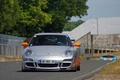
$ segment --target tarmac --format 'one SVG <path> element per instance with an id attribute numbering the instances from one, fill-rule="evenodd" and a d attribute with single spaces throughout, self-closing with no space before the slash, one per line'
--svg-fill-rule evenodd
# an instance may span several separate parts
<path id="1" fill-rule="evenodd" d="M 120 74 L 110 74 L 108 75 L 104 74 L 100 74 L 98 73 L 93 76 L 87 79 L 84 80 L 120 80 Z M 4 62 L 17 61 L 21 61 L 20 57 L 19 59 L 5 57 L 4 56 L 0 56 L 0 62 Z"/>

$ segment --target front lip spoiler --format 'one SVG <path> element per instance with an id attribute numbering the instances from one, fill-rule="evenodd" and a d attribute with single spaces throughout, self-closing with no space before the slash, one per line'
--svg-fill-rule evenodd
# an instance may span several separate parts
<path id="1" fill-rule="evenodd" d="M 64 71 L 75 70 L 73 69 L 69 67 L 70 68 L 26 68 L 26 71 Z"/>

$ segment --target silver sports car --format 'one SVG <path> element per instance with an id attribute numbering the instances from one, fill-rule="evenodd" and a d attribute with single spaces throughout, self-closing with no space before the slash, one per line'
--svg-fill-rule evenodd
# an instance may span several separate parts
<path id="1" fill-rule="evenodd" d="M 80 54 L 77 48 L 75 48 L 80 46 L 81 45 L 77 42 L 76 41 L 73 45 L 68 35 L 61 33 L 37 33 L 39 34 L 35 34 L 31 39 L 29 43 L 25 42 L 22 43 L 23 46 L 27 48 L 24 48 L 22 55 L 22 71 L 35 70 L 59 70 L 57 71 L 62 70 L 71 70 L 75 71 L 80 70 Z"/>

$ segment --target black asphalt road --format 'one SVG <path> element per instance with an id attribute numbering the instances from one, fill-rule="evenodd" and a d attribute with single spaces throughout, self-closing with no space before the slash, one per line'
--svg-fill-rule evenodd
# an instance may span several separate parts
<path id="1" fill-rule="evenodd" d="M 36 71 L 32 72 L 21 72 L 21 62 L 0 62 L 0 80 L 81 80 L 88 77 L 89 76 L 94 74 L 92 73 L 94 73 L 103 66 L 108 63 L 110 63 L 110 61 L 106 61 L 92 60 L 83 60 L 82 63 L 81 67 L 81 71 L 73 72 L 39 72 L 41 71 L 34 72 Z"/>

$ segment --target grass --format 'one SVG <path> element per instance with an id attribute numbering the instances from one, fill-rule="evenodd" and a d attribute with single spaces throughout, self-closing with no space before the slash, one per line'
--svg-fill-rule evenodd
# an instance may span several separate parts
<path id="1" fill-rule="evenodd" d="M 20 56 L 4 56 L 0 55 L 0 62 L 4 62 L 11 61 L 17 61 L 21 60 L 22 57 Z"/>
<path id="2" fill-rule="evenodd" d="M 23 57 L 19 56 L 1 56 L 0 54 L 0 58 L 11 59 L 21 59 Z"/>
<path id="3" fill-rule="evenodd" d="M 21 59 L 21 56 L 5 56 L 5 58 L 14 59 Z"/>
<path id="4" fill-rule="evenodd" d="M 99 73 L 102 74 L 120 74 L 120 59 L 117 60 L 117 61 L 104 67 Z"/>

